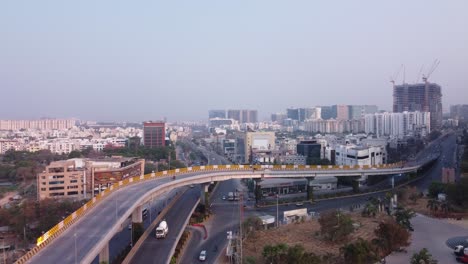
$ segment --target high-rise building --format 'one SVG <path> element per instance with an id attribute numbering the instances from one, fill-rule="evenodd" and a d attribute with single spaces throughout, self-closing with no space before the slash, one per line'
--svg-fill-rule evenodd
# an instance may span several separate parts
<path id="1" fill-rule="evenodd" d="M 325 120 L 332 119 L 332 118 L 336 118 L 336 111 L 334 114 L 332 107 L 330 106 L 321 106 L 321 118 Z"/>
<path id="2" fill-rule="evenodd" d="M 227 110 L 227 118 L 229 119 L 233 119 L 238 121 L 239 123 L 241 120 L 241 110 Z"/>
<path id="3" fill-rule="evenodd" d="M 150 121 L 148 122 L 144 122 L 143 125 L 143 138 L 144 146 L 151 148 L 165 146 L 165 122 L 161 121 L 156 122 Z"/>
<path id="4" fill-rule="evenodd" d="M 289 118 L 292 120 L 296 120 L 300 122 L 305 122 L 303 121 L 308 120 L 313 119 L 311 120 L 320 119 L 321 117 L 321 108 L 319 107 L 311 107 L 309 108 L 288 108 L 287 111 L 287 118 Z"/>
<path id="5" fill-rule="evenodd" d="M 299 110 L 300 109 L 294 108 L 289 108 L 285 111 L 287 111 L 287 118 L 289 118 L 293 120 L 299 120 L 299 115 L 300 117 Z"/>
<path id="6" fill-rule="evenodd" d="M 462 121 L 468 121 L 468 105 L 452 105 L 450 108 L 450 116 L 453 120 L 454 119 Z"/>
<path id="7" fill-rule="evenodd" d="M 437 129 L 441 127 L 442 123 L 442 94 L 440 85 L 434 83 L 424 82 L 426 83 L 410 84 L 394 85 L 393 90 L 393 112 L 400 112 L 408 111 L 412 112 L 416 111 L 423 112 L 430 112 L 431 123 L 430 125 L 432 129 Z"/>
<path id="8" fill-rule="evenodd" d="M 349 108 L 349 119 L 354 120 L 361 119 L 367 114 L 373 114 L 378 112 L 378 107 L 375 105 L 350 105 Z"/>
<path id="9" fill-rule="evenodd" d="M 280 113 L 276 113 L 271 115 L 271 120 L 272 122 L 276 122 L 280 124 L 283 124 L 284 120 L 287 118 L 286 114 Z"/>
<path id="10" fill-rule="evenodd" d="M 337 120 L 348 120 L 349 118 L 349 110 L 348 105 L 333 105 L 332 108 L 332 112 L 334 116 Z"/>
<path id="11" fill-rule="evenodd" d="M 226 110 L 209 110 L 209 119 L 215 118 L 219 118 L 223 119 L 226 118 Z"/>
<path id="12" fill-rule="evenodd" d="M 257 123 L 258 121 L 258 111 L 256 110 L 251 110 L 244 109 L 240 110 L 227 110 L 227 118 L 229 119 L 233 119 L 239 122 L 240 123 Z"/>
<path id="13" fill-rule="evenodd" d="M 45 130 L 60 129 L 69 129 L 74 127 L 76 122 L 74 119 L 42 119 L 38 120 L 0 120 L 0 130 L 9 130 L 32 129 L 41 129 Z"/>
<path id="14" fill-rule="evenodd" d="M 365 132 L 374 134 L 378 137 L 385 136 L 391 136 L 401 138 L 408 135 L 417 135 L 424 136 L 430 133 L 430 112 L 405 112 L 401 113 L 390 113 L 386 112 L 382 113 L 368 114 L 364 116 L 365 128 Z"/>

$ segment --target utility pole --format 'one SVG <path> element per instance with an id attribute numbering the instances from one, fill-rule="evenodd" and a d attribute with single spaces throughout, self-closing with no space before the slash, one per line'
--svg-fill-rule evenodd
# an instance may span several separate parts
<path id="1" fill-rule="evenodd" d="M 239 195 L 239 216 L 240 228 L 239 239 L 240 247 L 239 245 L 240 262 L 239 262 L 240 264 L 242 263 L 243 255 L 243 247 L 242 242 L 243 230 L 242 226 L 243 212 L 243 195 Z"/>
<path id="2" fill-rule="evenodd" d="M 277 229 L 279 226 L 279 195 L 278 193 L 276 197 L 277 199 L 277 210 L 276 221 L 276 225 Z"/>

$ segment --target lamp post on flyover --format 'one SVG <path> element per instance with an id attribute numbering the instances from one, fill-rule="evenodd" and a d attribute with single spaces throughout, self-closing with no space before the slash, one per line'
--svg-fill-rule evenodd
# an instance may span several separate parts
<path id="1" fill-rule="evenodd" d="M 277 208 L 276 222 L 276 226 L 278 229 L 279 225 L 279 194 L 276 195 L 277 201 L 277 206 L 276 210 Z"/>
<path id="2" fill-rule="evenodd" d="M 75 231 L 74 235 L 74 239 L 75 253 L 74 251 L 75 255 L 75 264 L 78 264 L 77 259 L 77 235 Z"/>

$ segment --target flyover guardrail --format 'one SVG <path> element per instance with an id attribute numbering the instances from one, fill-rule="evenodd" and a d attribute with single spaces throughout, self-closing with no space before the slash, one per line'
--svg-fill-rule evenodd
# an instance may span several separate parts
<path id="1" fill-rule="evenodd" d="M 135 183 L 146 181 L 161 177 L 170 177 L 189 173 L 207 171 L 205 172 L 222 171 L 259 171 L 263 170 L 282 171 L 291 171 L 295 170 L 302 171 L 320 171 L 361 170 L 359 171 L 370 170 L 404 168 L 403 162 L 370 166 L 368 165 L 357 165 L 353 166 L 341 165 L 212 165 L 173 169 L 129 178 L 117 182 L 94 197 L 81 207 L 42 235 L 37 240 L 36 246 L 14 263 L 25 263 L 35 255 L 42 249 L 52 242 L 55 238 L 59 236 L 72 225 L 84 216 L 100 202 L 112 193 Z"/>

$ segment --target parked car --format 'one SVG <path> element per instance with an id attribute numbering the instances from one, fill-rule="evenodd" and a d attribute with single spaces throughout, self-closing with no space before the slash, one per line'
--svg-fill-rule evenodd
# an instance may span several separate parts
<path id="1" fill-rule="evenodd" d="M 199 256 L 199 260 L 201 261 L 205 261 L 206 259 L 206 250 L 202 250 Z"/>
<path id="2" fill-rule="evenodd" d="M 303 206 L 303 202 L 298 202 L 297 201 L 296 206 Z"/>
<path id="3" fill-rule="evenodd" d="M 224 194 L 222 197 L 222 200 L 226 200 L 226 196 Z"/>

